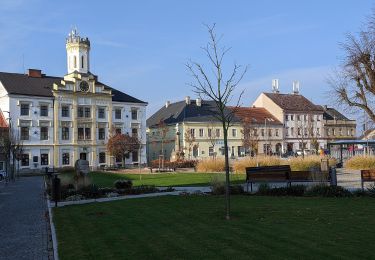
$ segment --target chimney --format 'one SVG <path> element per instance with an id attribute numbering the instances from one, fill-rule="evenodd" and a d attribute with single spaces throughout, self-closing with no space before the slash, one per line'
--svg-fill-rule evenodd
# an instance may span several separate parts
<path id="1" fill-rule="evenodd" d="M 28 76 L 30 77 L 37 78 L 41 78 L 42 76 L 41 70 L 35 69 L 28 69 Z"/>
<path id="2" fill-rule="evenodd" d="M 273 79 L 272 82 L 272 89 L 273 93 L 279 93 L 279 83 L 278 79 Z"/>
<path id="3" fill-rule="evenodd" d="M 166 101 L 165 106 L 167 109 L 169 107 L 170 103 L 170 101 Z"/>
<path id="4" fill-rule="evenodd" d="M 189 105 L 190 105 L 191 101 L 190 100 L 190 96 L 186 96 L 185 99 L 186 104 Z"/>
<path id="5" fill-rule="evenodd" d="M 196 101 L 196 105 L 200 107 L 201 107 L 202 102 L 201 98 L 197 98 Z"/>
<path id="6" fill-rule="evenodd" d="M 293 94 L 299 94 L 300 88 L 300 86 L 299 81 L 293 81 Z"/>

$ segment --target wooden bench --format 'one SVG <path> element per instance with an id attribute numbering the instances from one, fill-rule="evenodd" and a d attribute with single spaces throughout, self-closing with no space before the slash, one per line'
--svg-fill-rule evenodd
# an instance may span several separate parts
<path id="1" fill-rule="evenodd" d="M 361 170 L 361 187 L 363 191 L 364 189 L 364 182 L 375 182 L 375 170 Z"/>
<path id="2" fill-rule="evenodd" d="M 257 183 L 278 182 L 285 183 L 290 186 L 290 179 L 291 169 L 289 165 L 280 165 L 278 166 L 271 166 L 251 167 L 247 167 L 246 169 L 246 173 L 247 191 L 249 191 L 249 185 L 250 183 L 251 192 L 252 190 L 252 185 L 253 183 Z"/>
<path id="3" fill-rule="evenodd" d="M 316 172 L 321 176 L 315 176 L 320 178 L 320 180 L 313 179 L 313 173 L 309 171 L 291 171 L 290 166 L 288 165 L 281 165 L 279 166 L 270 166 L 254 167 L 250 167 L 246 168 L 246 172 L 247 192 L 249 189 L 249 183 L 252 192 L 252 183 L 267 183 L 278 182 L 285 183 L 290 186 L 294 182 L 302 182 L 327 181 L 330 177 L 329 172 Z M 375 170 L 374 175 L 375 177 Z"/>

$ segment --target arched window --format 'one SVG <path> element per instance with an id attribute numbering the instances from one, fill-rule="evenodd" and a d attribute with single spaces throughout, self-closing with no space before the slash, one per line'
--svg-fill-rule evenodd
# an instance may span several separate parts
<path id="1" fill-rule="evenodd" d="M 77 68 L 77 58 L 78 57 L 74 56 L 74 68 Z"/>
<path id="2" fill-rule="evenodd" d="M 81 59 L 81 68 L 84 68 L 84 57 L 82 54 Z"/>
<path id="3" fill-rule="evenodd" d="M 71 56 L 69 56 L 68 59 L 68 64 L 70 70 L 71 67 Z"/>

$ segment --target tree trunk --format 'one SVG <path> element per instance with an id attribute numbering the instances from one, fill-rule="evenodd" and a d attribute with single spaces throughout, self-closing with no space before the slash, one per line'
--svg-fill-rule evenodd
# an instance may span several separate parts
<path id="1" fill-rule="evenodd" d="M 229 163 L 228 144 L 227 139 L 228 131 L 224 123 L 223 125 L 224 142 L 225 164 L 225 168 L 226 186 L 226 219 L 229 220 L 230 218 L 230 184 L 229 167 Z"/>

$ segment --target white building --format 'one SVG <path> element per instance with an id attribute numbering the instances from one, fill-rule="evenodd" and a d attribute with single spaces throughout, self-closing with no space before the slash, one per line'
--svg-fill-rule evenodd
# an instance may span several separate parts
<path id="1" fill-rule="evenodd" d="M 105 165 L 113 165 L 116 161 L 106 150 L 106 144 L 111 133 L 118 132 L 138 136 L 142 144 L 141 153 L 135 152 L 127 158 L 125 164 L 146 163 L 146 109 L 147 103 L 126 94 L 98 81 L 98 77 L 90 72 L 90 41 L 86 38 L 81 38 L 74 29 L 66 39 L 67 59 L 67 74 L 62 77 L 53 77 L 42 74 L 41 70 L 29 69 L 27 74 L 23 74 L 0 72 L 0 108 L 6 119 L 10 121 L 12 130 L 18 134 L 24 146 L 24 150 L 20 162 L 20 168 L 35 169 L 46 167 L 57 167 L 74 166 L 74 162 L 78 159 L 87 159 L 93 168 Z"/>

